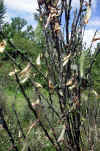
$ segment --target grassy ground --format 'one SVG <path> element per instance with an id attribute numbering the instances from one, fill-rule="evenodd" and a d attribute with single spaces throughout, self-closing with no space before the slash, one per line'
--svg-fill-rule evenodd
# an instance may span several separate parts
<path id="1" fill-rule="evenodd" d="M 14 104 L 16 110 L 22 126 L 24 130 L 24 133 L 27 134 L 29 128 L 33 122 L 34 122 L 35 118 L 33 114 L 34 113 L 31 113 L 27 105 L 27 103 L 24 97 L 19 90 L 17 93 L 17 96 L 15 90 L 4 89 L 3 91 L 3 95 L 7 96 L 6 97 L 6 105 L 7 109 L 10 113 L 10 116 L 8 115 L 7 119 L 10 120 L 13 125 L 10 124 L 9 125 L 9 129 L 11 129 L 11 131 L 16 131 L 17 132 L 16 134 L 18 135 L 17 133 L 18 130 L 16 128 L 18 127 L 16 121 L 16 117 L 15 117 L 13 116 L 15 115 L 13 111 L 12 106 Z M 44 140 L 45 135 L 40 132 L 41 131 L 40 128 L 35 128 L 35 129 L 33 128 L 29 136 L 28 141 L 32 143 L 31 144 L 32 148 L 38 148 L 33 150 L 40 151 L 55 151 L 50 144 L 46 145 L 45 144 L 46 142 Z M 1 142 L 0 145 L 2 148 L 0 151 L 4 151 L 6 149 L 7 151 L 10 142 L 8 142 L 8 147 L 7 144 L 7 140 L 5 139 L 7 136 L 8 140 L 9 138 L 6 133 L 6 137 L 5 135 L 4 137 L 5 131 L 3 130 L 1 131 L 2 139 L 4 136 L 3 142 L 4 142 L 3 144 L 3 148 Z M 34 90 L 32 89 L 27 89 L 26 93 L 27 93 L 28 97 L 29 95 L 31 99 L 31 101 L 35 101 L 35 97 L 36 97 L 34 93 Z M 18 146 L 20 145 L 17 145 L 19 149 L 21 147 L 22 150 L 23 146 L 24 145 Z M 45 91 L 44 90 L 40 90 L 47 95 Z M 14 126 L 16 130 L 13 130 L 13 127 Z M 42 142 L 41 144 L 41 140 L 42 138 Z M 38 149 L 42 148 L 41 149 L 41 150 Z M 13 120 L 14 120 L 14 124 L 13 121 Z M 14 118 L 14 119 L 12 118 L 14 117 Z M 10 119 L 11 117 L 12 119 Z M 15 135 L 14 137 L 16 137 Z M 5 145 L 6 143 L 6 147 Z"/>
<path id="2" fill-rule="evenodd" d="M 11 113 L 13 113 L 12 109 L 12 106 L 14 103 L 15 107 L 15 108 L 19 116 L 20 121 L 25 133 L 27 133 L 28 129 L 32 123 L 35 119 L 34 117 L 33 119 L 33 112 L 32 115 L 29 109 L 28 109 L 26 100 L 25 99 L 19 90 L 18 92 L 17 90 L 17 96 L 16 94 L 16 90 L 14 90 L 4 89 L 4 95 L 6 95 L 6 101 L 7 107 Z M 29 139 L 29 142 L 31 142 L 31 146 L 34 146 L 31 148 L 38 148 L 33 150 L 35 151 L 55 151 L 50 144 L 43 145 L 46 143 L 44 137 L 45 136 L 41 133 L 40 135 L 40 129 L 38 128 L 34 129 L 33 129 L 28 139 Z M 35 101 L 36 95 L 37 94 L 35 94 L 33 89 L 27 89 L 26 92 L 29 97 L 30 95 L 31 101 Z M 90 100 L 93 100 L 93 97 L 89 99 L 91 106 L 92 111 L 94 110 L 94 106 L 95 107 L 99 108 L 98 107 L 100 104 L 98 104 L 96 100 L 95 104 L 93 101 Z M 55 106 L 57 106 L 56 110 L 58 107 L 57 98 L 58 97 L 54 96 L 54 101 L 56 102 L 53 102 Z M 47 91 L 46 91 L 42 89 L 41 91 L 47 98 L 48 96 L 48 95 Z M 86 104 L 88 103 L 84 101 L 83 103 L 85 106 L 85 102 Z M 3 149 L 1 150 L 0 151 L 4 151 Z M 98 149 L 95 151 L 99 151 Z M 12 114 L 12 115 L 13 116 L 15 114 Z M 41 149 L 41 150 L 39 150 L 38 149 L 40 149 L 40 147 Z M 99 146 L 97 145 L 96 145 L 97 147 Z M 42 142 L 43 144 L 40 143 Z M 91 114 L 92 116 L 92 113 Z"/>

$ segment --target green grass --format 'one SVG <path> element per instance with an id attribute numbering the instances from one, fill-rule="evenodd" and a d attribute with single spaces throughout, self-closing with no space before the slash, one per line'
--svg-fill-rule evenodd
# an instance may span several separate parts
<path id="1" fill-rule="evenodd" d="M 7 105 L 10 111 L 12 107 L 12 104 L 15 104 L 15 107 L 18 112 L 22 111 L 22 110 L 26 104 L 26 102 L 22 94 L 19 92 L 18 93 L 15 99 L 15 95 L 16 95 L 14 92 L 7 90 L 5 90 L 6 97 L 7 101 Z"/>
<path id="2" fill-rule="evenodd" d="M 50 147 L 46 147 L 46 148 L 41 151 L 56 151 L 54 148 Z"/>

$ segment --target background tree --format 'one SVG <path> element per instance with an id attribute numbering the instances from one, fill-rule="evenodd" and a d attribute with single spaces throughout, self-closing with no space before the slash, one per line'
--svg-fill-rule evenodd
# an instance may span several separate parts
<path id="1" fill-rule="evenodd" d="M 99 76 L 99 70 L 98 70 L 100 65 L 99 61 L 100 57 L 99 54 L 96 58 L 93 68 L 92 73 L 94 83 L 94 87 L 98 94 L 99 94 L 100 90 L 99 92 L 100 88 L 100 87 L 99 82 L 100 84 L 99 79 L 100 81 Z M 98 49 L 100 48 L 99 42 L 97 46 L 97 47 L 95 51 L 95 52 L 99 50 Z M 95 53 L 94 54 L 95 56 Z"/>
<path id="2" fill-rule="evenodd" d="M 97 111 L 95 106 L 99 105 L 96 100 L 98 95 L 93 91 L 93 86 L 91 73 L 95 60 L 99 53 L 98 48 L 94 56 L 91 56 L 91 47 L 88 52 L 85 50 L 83 42 L 84 28 L 88 22 L 90 17 L 91 7 L 91 0 L 88 2 L 83 1 L 85 0 L 80 0 L 80 8 L 74 11 L 73 20 L 70 19 L 72 12 L 72 0 L 67 1 L 53 0 L 46 1 L 42 0 L 43 1 L 38 0 L 39 8 L 39 14 L 40 20 L 38 26 L 34 35 L 38 35 L 36 36 L 33 41 L 36 42 L 36 46 L 39 47 L 39 53 L 36 58 L 23 52 L 22 43 L 19 50 L 16 46 L 18 43 L 14 44 L 14 40 L 12 41 L 5 34 L 3 30 L 0 33 L 2 39 L 7 41 L 7 45 L 11 48 L 17 53 L 17 57 L 14 58 L 10 52 L 4 51 L 4 55 L 5 53 L 9 59 L 12 66 L 13 72 L 9 71 L 12 79 L 16 81 L 16 93 L 13 106 L 11 108 L 15 116 L 12 116 L 11 124 L 8 125 L 9 121 L 6 122 L 1 111 L 1 118 L 3 127 L 7 132 L 7 133 L 10 138 L 13 150 L 20 150 L 21 147 L 23 151 L 24 150 L 31 150 L 35 146 L 35 150 L 39 150 L 50 149 L 51 144 L 54 150 L 58 151 L 62 151 L 67 150 L 72 151 L 91 150 L 95 150 L 99 143 L 98 138 L 98 129 L 97 118 L 99 114 L 99 108 Z M 21 92 L 21 96 L 23 95 L 26 106 L 25 111 L 21 110 L 21 113 L 18 113 L 15 106 L 15 102 L 20 92 Z M 63 19 L 63 16 L 65 16 L 64 23 L 65 21 L 64 35 L 62 32 L 62 28 L 61 24 Z M 27 118 L 22 121 L 21 119 L 23 112 L 25 115 L 25 117 L 32 117 L 25 123 Z M 16 26 L 17 28 L 16 33 L 21 36 L 19 28 L 23 26 Z M 31 95 L 29 92 L 29 87 L 25 85 L 27 84 L 31 85 Z M 85 58 L 89 58 L 89 62 L 85 62 Z M 16 123 L 13 124 L 14 118 L 16 118 Z M 15 134 L 16 124 L 18 128 Z M 36 128 L 37 135 L 34 131 L 35 127 Z M 35 138 L 35 136 L 39 136 L 37 140 Z M 37 143 L 33 143 L 33 138 L 36 142 Z M 33 133 L 30 134 L 31 129 Z M 87 69 L 85 66 L 87 63 Z M 12 129 L 9 129 L 11 125 Z M 92 119 L 90 118 L 92 114 Z M 33 95 L 34 90 L 34 97 Z M 17 22 L 19 24 L 21 23 Z"/>

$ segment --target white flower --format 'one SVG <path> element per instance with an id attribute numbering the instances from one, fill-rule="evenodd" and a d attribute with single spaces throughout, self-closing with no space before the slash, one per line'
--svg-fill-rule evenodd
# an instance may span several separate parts
<path id="1" fill-rule="evenodd" d="M 5 49 L 6 45 L 6 41 L 4 39 L 1 43 L 0 41 L 0 53 L 3 53 Z"/>
<path id="2" fill-rule="evenodd" d="M 35 87 L 38 88 L 42 88 L 42 85 L 40 83 L 36 82 L 34 82 Z"/>
<path id="3" fill-rule="evenodd" d="M 63 128 L 59 137 L 57 141 L 58 142 L 60 142 L 64 140 L 64 136 L 66 128 L 65 124 L 64 126 L 63 124 Z"/>
<path id="4" fill-rule="evenodd" d="M 41 64 L 41 54 L 39 54 L 36 60 L 36 65 L 40 66 Z"/>
<path id="5" fill-rule="evenodd" d="M 66 86 L 71 86 L 73 83 L 73 79 L 70 79 L 66 84 Z"/>
<path id="6" fill-rule="evenodd" d="M 91 8 L 88 4 L 86 14 L 84 17 L 84 24 L 88 24 L 88 22 L 91 16 Z"/>
<path id="7" fill-rule="evenodd" d="M 48 82 L 48 85 L 50 89 L 54 89 L 54 86 L 52 81 L 50 79 Z"/>
<path id="8" fill-rule="evenodd" d="M 65 56 L 63 60 L 63 66 L 64 66 L 68 63 L 69 59 L 71 56 L 71 54 L 70 54 L 66 56 Z"/>
<path id="9" fill-rule="evenodd" d="M 31 68 L 31 64 L 29 62 L 26 67 L 19 73 L 20 78 L 27 74 L 29 71 L 30 73 Z"/>
<path id="10" fill-rule="evenodd" d="M 16 73 L 20 71 L 16 69 L 15 70 L 9 73 L 8 75 L 10 76 L 14 76 L 15 74 Z"/>
<path id="11" fill-rule="evenodd" d="M 25 76 L 25 78 L 19 82 L 23 84 L 24 83 L 28 80 L 30 76 L 30 72 L 28 72 Z"/>

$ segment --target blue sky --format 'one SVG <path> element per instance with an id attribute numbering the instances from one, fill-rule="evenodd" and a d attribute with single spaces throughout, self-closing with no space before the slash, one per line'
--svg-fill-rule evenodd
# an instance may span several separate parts
<path id="1" fill-rule="evenodd" d="M 34 28 L 35 28 L 37 24 L 35 20 L 34 21 L 33 13 L 35 13 L 37 8 L 38 7 L 37 2 L 36 0 L 4 0 L 6 8 L 7 13 L 6 17 L 7 15 L 6 20 L 9 21 L 10 21 L 12 17 L 18 17 L 25 18 L 27 20 L 28 24 L 32 24 Z"/>
<path id="2" fill-rule="evenodd" d="M 37 8 L 38 8 L 37 1 L 38 0 L 3 0 L 5 1 L 5 5 L 7 9 L 7 15 L 6 20 L 9 21 L 13 17 L 18 17 L 18 16 L 26 19 L 29 25 L 31 23 L 35 30 L 37 24 L 35 20 L 34 21 L 33 13 L 35 13 Z M 100 30 L 100 0 L 92 0 L 92 15 L 90 20 L 86 28 L 85 37 L 84 35 L 84 39 L 89 45 L 91 41 L 94 33 L 96 29 L 99 30 Z M 79 4 L 79 0 L 72 0 L 72 4 L 73 8 L 78 8 Z"/>

